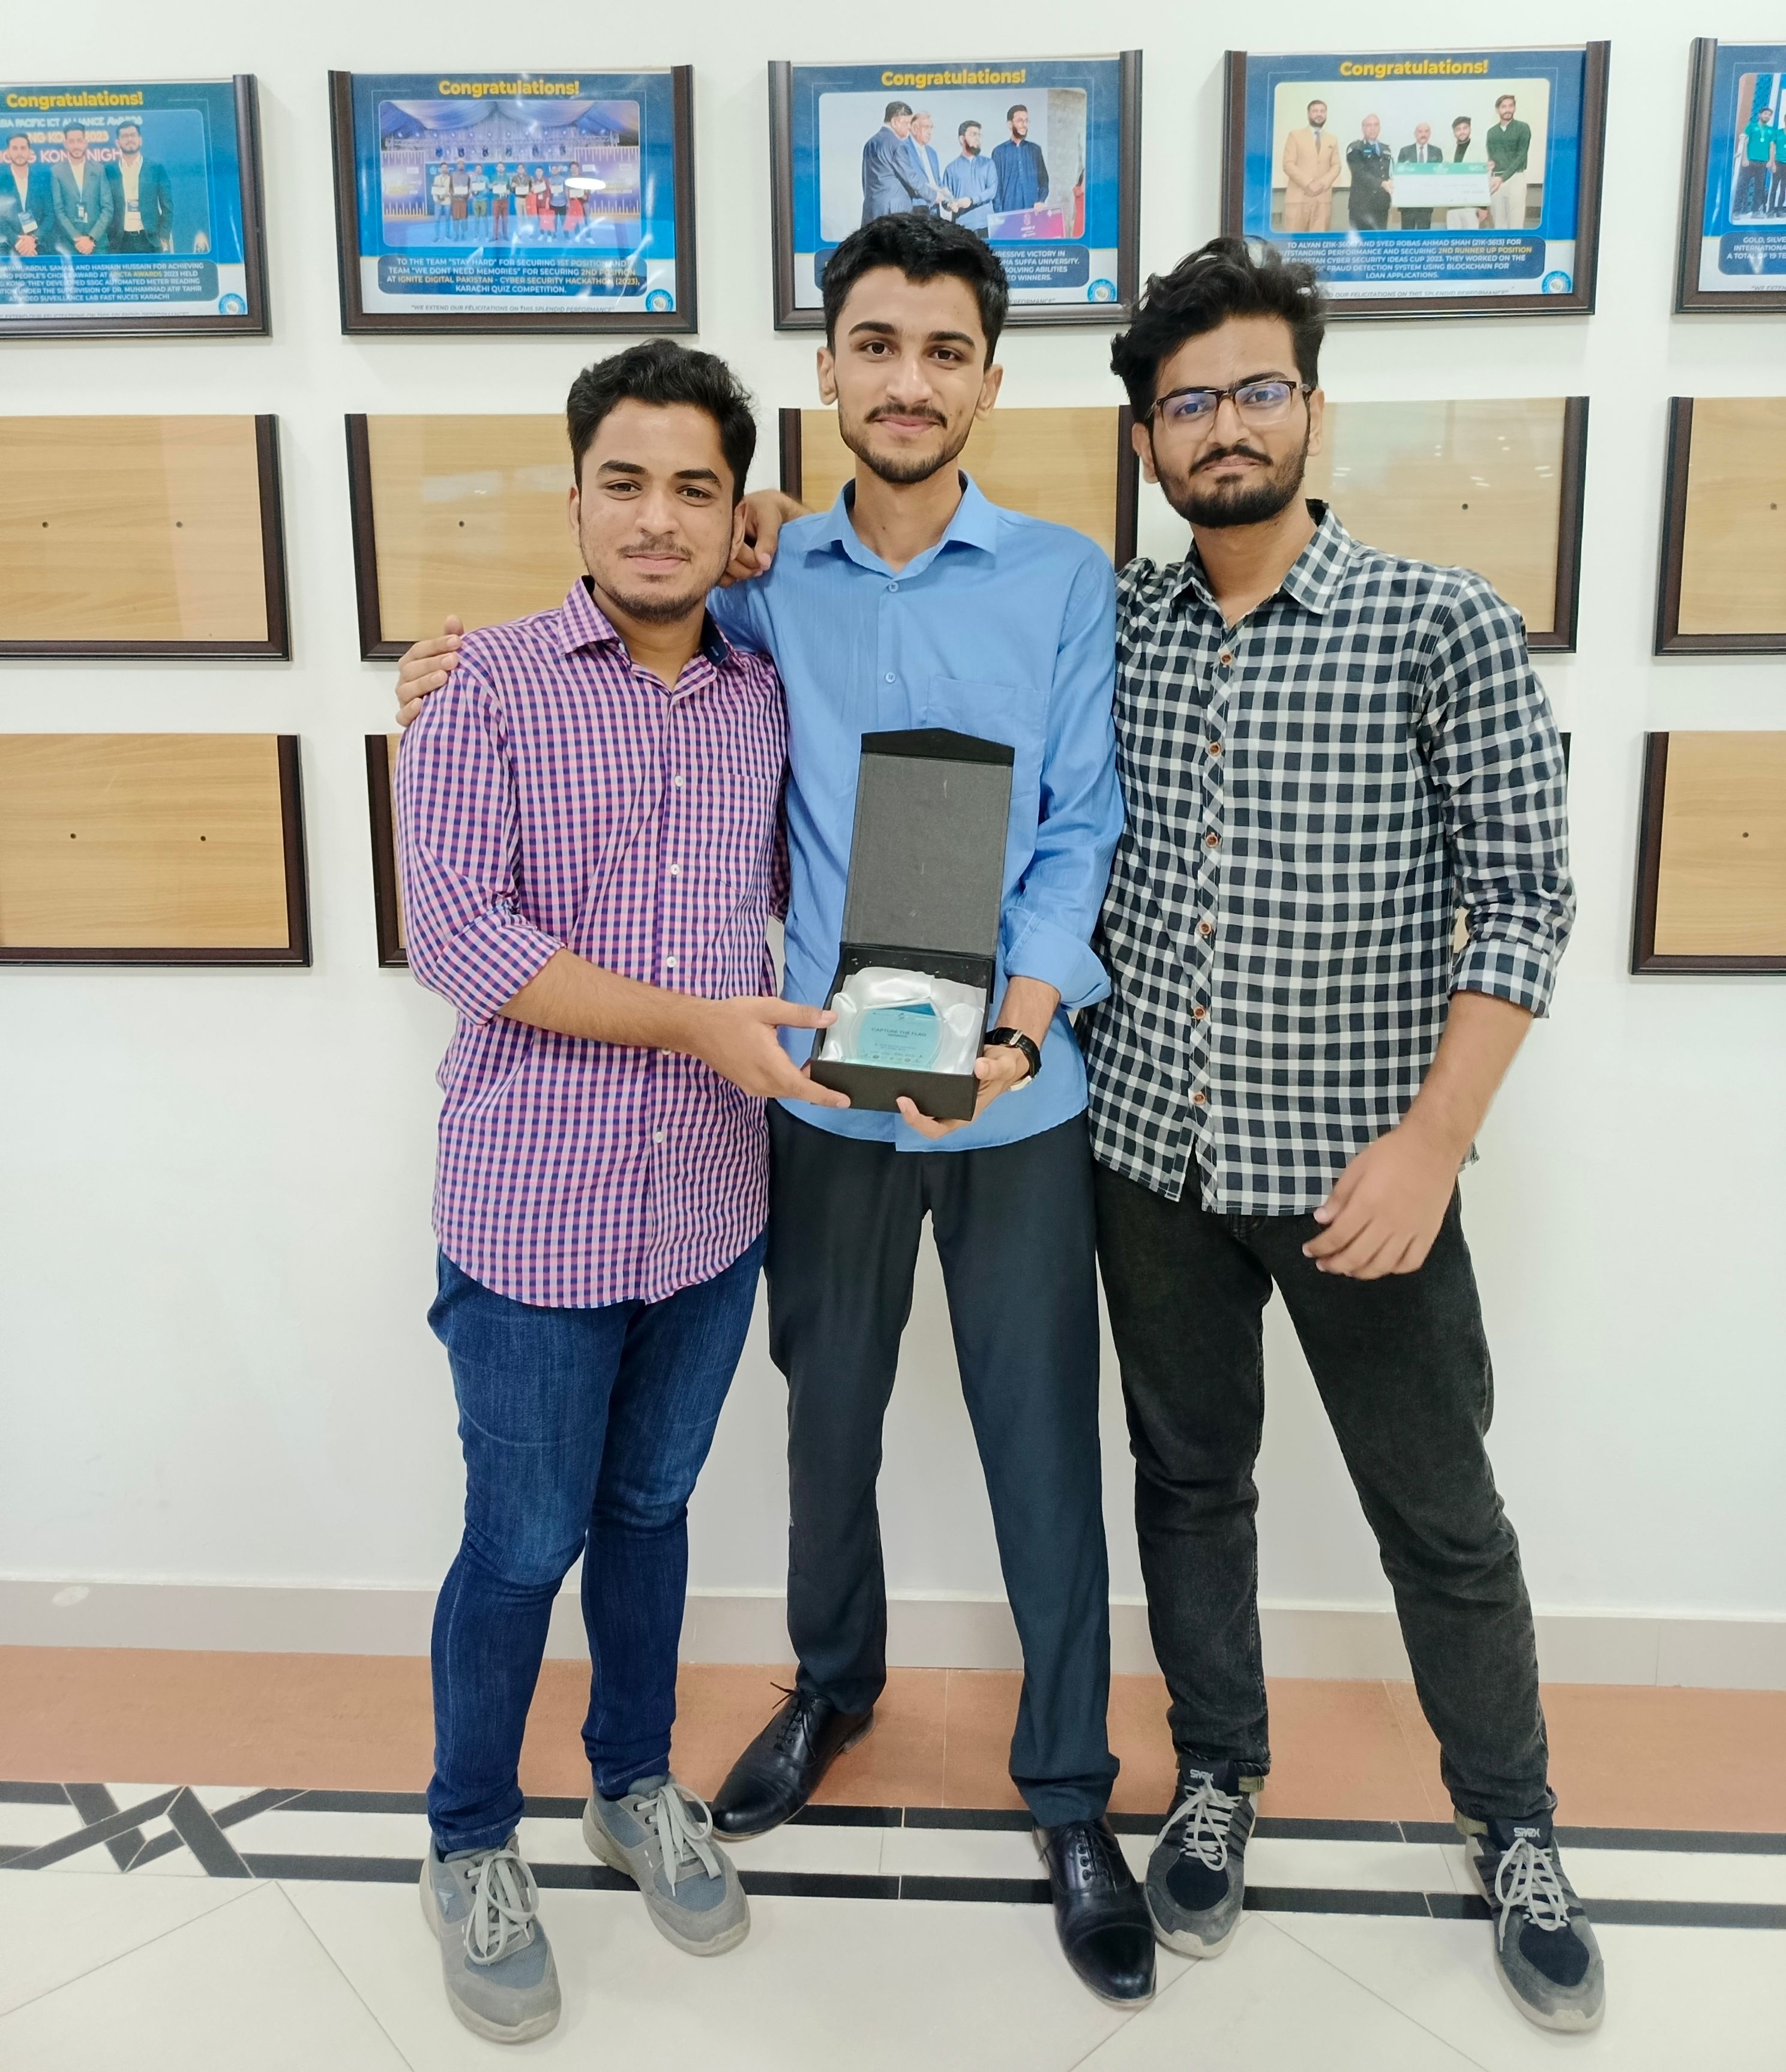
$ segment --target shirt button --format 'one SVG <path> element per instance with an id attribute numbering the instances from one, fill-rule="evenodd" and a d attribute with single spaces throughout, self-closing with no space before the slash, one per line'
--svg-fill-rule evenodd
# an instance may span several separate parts
<path id="1" fill-rule="evenodd" d="M 1219 659 L 1222 667 L 1228 668 L 1232 666 L 1233 658 L 1231 651 L 1223 650 Z"/>
<path id="2" fill-rule="evenodd" d="M 1220 838 L 1218 833 L 1211 831 L 1204 838 L 1206 846 L 1211 849 L 1219 846 Z"/>
<path id="3" fill-rule="evenodd" d="M 1199 1005 L 1192 1009 L 1192 1020 L 1200 1022 L 1207 1018 L 1208 1009 Z"/>
<path id="4" fill-rule="evenodd" d="M 1205 920 L 1199 924 L 1199 935 L 1205 939 L 1212 938 L 1214 931 L 1212 924 Z"/>
<path id="5" fill-rule="evenodd" d="M 1200 1090 L 1191 1096 L 1191 1104 L 1201 1107 L 1208 1104 L 1208 1095 L 1204 1092 Z"/>
<path id="6" fill-rule="evenodd" d="M 655 1133 L 653 1141 L 655 1144 L 660 1146 L 665 1145 L 667 1140 L 666 1133 L 660 1131 Z"/>
<path id="7" fill-rule="evenodd" d="M 669 955 L 664 960 L 665 968 L 673 970 L 677 966 L 677 957 L 673 955 Z"/>
<path id="8" fill-rule="evenodd" d="M 681 876 L 681 865 L 677 863 L 671 863 L 669 867 L 669 875 L 673 878 Z"/>
<path id="9" fill-rule="evenodd" d="M 887 586 L 888 593 L 896 593 L 899 588 L 897 581 L 890 581 Z"/>
<path id="10" fill-rule="evenodd" d="M 684 778 L 679 774 L 673 776 L 672 781 L 673 788 L 680 789 L 684 787 Z"/>
<path id="11" fill-rule="evenodd" d="M 1212 757 L 1219 757 L 1224 753 L 1222 742 L 1218 740 L 1212 740 L 1208 745 L 1208 752 Z"/>
<path id="12" fill-rule="evenodd" d="M 893 684 L 898 680 L 895 672 L 890 672 L 886 674 L 885 680 L 887 684 Z"/>

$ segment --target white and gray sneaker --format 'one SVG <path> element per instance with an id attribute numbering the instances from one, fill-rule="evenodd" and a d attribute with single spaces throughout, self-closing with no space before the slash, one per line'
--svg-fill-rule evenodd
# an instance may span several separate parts
<path id="1" fill-rule="evenodd" d="M 1245 1893 L 1244 1856 L 1255 1819 L 1255 1799 L 1263 1782 L 1257 1777 L 1241 1777 L 1236 1763 L 1204 1768 L 1187 1766 L 1180 1772 L 1175 1803 L 1150 1853 L 1146 1886 L 1147 1902 L 1158 1941 L 1182 1955 L 1212 1958 L 1226 1947 L 1239 1926 Z"/>
<path id="2" fill-rule="evenodd" d="M 537 1912 L 537 1886 L 511 1836 L 500 1848 L 441 1856 L 431 1840 L 421 1870 L 420 1892 L 422 1912 L 439 1945 L 446 1989 L 451 2006 L 461 2023 L 479 2036 L 499 2042 L 526 2042 L 548 2033 L 558 2021 L 562 2000 L 553 1955 Z"/>
<path id="3" fill-rule="evenodd" d="M 712 1814 L 705 1802 L 666 1774 L 638 1779 L 624 1795 L 611 1800 L 594 1792 L 583 1815 L 582 1831 L 586 1844 L 595 1856 L 638 1883 L 654 1924 L 668 1940 L 689 1954 L 710 1956 L 731 1950 L 743 1941 L 751 1926 L 747 1900 L 735 1868 L 724 1850 L 714 1841 Z"/>
<path id="4" fill-rule="evenodd" d="M 1604 2013 L 1604 1973 L 1601 1954 L 1585 1909 L 1562 1868 L 1548 1813 L 1517 1820 L 1491 1820 L 1485 1826 L 1459 1815 L 1471 1868 L 1495 1916 L 1497 1968 L 1504 1987 L 1521 2014 L 1538 2026 L 1570 2033 L 1595 2029 Z"/>

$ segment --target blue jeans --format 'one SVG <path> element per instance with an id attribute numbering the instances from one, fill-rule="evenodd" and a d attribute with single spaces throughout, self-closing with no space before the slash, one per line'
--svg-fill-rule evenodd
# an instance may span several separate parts
<path id="1" fill-rule="evenodd" d="M 566 1572 L 583 1555 L 582 1604 L 593 1668 L 584 1741 L 597 1786 L 611 1798 L 642 1778 L 668 1771 L 687 1564 L 686 1508 L 746 1339 L 764 1248 L 761 1237 L 729 1268 L 662 1301 L 565 1309 L 527 1305 L 485 1289 L 442 1256 L 430 1323 L 449 1352 L 467 1471 L 464 1536 L 438 1599 L 431 1645 L 436 1745 L 427 1811 L 442 1854 L 499 1846 L 514 1829 L 524 1807 L 517 1769 L 528 1712 L 543 1657 L 552 1603 Z"/>

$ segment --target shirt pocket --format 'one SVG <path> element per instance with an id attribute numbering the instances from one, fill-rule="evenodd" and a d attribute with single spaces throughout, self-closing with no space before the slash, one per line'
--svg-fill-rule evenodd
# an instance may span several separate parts
<path id="1" fill-rule="evenodd" d="M 928 680 L 921 724 L 926 727 L 944 728 L 1010 746 L 1020 763 L 1039 738 L 1044 712 L 1044 694 L 983 679 L 961 679 L 933 675 Z"/>

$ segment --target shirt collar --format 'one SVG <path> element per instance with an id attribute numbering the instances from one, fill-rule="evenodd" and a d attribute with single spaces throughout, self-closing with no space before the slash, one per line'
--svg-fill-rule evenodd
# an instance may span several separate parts
<path id="1" fill-rule="evenodd" d="M 916 576 L 951 544 L 975 548 L 996 557 L 998 512 L 965 471 L 957 471 L 964 489 L 961 498 L 941 538 L 898 572 L 902 578 Z M 892 574 L 887 565 L 862 543 L 853 524 L 854 483 L 845 483 L 808 549 L 809 553 L 840 549 L 858 565 L 879 574 Z"/>
<path id="2" fill-rule="evenodd" d="M 622 637 L 595 601 L 590 578 L 586 575 L 573 584 L 559 610 L 561 654 L 567 657 L 587 648 L 611 647 L 626 652 Z M 723 668 L 734 658 L 734 648 L 709 614 L 704 616 L 700 652 L 716 669 Z"/>
<path id="3" fill-rule="evenodd" d="M 1316 616 L 1324 615 L 1331 606 L 1356 545 L 1330 506 L 1319 500 L 1310 499 L 1307 508 L 1316 524 L 1315 535 L 1282 578 L 1278 592 Z M 1219 610 L 1195 544 L 1179 567 L 1179 577 L 1169 600 L 1174 607 L 1180 606 L 1187 591 L 1200 603 Z"/>

